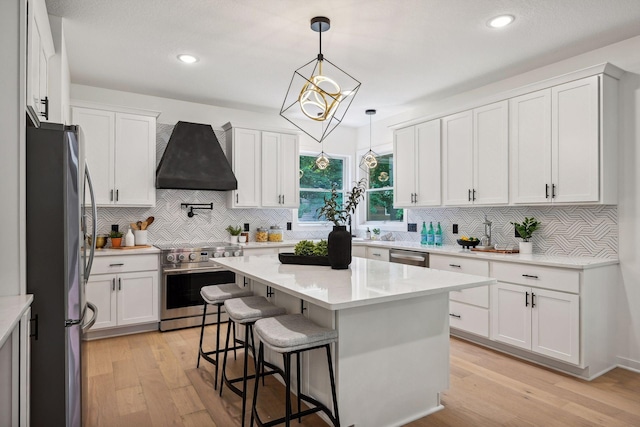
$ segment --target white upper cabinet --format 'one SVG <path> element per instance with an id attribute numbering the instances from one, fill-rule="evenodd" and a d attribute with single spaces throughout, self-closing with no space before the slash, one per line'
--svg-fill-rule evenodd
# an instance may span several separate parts
<path id="1" fill-rule="evenodd" d="M 615 176 L 616 148 L 616 115 L 615 94 L 617 90 L 617 80 L 605 75 L 597 75 L 573 81 L 521 96 L 510 100 L 511 126 L 511 201 L 517 204 L 550 203 L 598 203 L 613 204 L 617 203 Z"/>
<path id="2" fill-rule="evenodd" d="M 155 206 L 156 126 L 155 112 L 151 115 L 134 114 L 95 108 L 87 108 L 75 106 L 72 109 L 72 121 L 80 127 L 80 133 L 84 143 L 86 160 L 91 173 L 97 206 Z"/>
<path id="3" fill-rule="evenodd" d="M 228 208 L 297 208 L 299 204 L 299 149 L 298 136 L 294 134 L 265 131 L 235 127 L 228 123 L 223 126 L 226 133 L 226 153 L 238 182 L 238 189 L 230 192 L 228 198 Z"/>
<path id="4" fill-rule="evenodd" d="M 442 118 L 443 146 L 443 204 L 448 205 L 497 204 L 508 204 L 508 101 L 503 101 Z"/>
<path id="5" fill-rule="evenodd" d="M 441 201 L 440 181 L 441 173 L 440 142 L 440 120 L 434 120 L 394 131 L 394 207 L 408 208 L 440 205 Z"/>
<path id="6" fill-rule="evenodd" d="M 40 121 L 48 121 L 48 64 L 49 58 L 55 54 L 54 45 L 45 2 L 44 0 L 28 0 L 27 5 L 28 16 L 27 21 L 27 96 L 26 103 L 29 113 Z"/>
<path id="7" fill-rule="evenodd" d="M 262 132 L 262 207 L 295 208 L 299 207 L 299 147 L 297 135 L 268 132 Z"/>

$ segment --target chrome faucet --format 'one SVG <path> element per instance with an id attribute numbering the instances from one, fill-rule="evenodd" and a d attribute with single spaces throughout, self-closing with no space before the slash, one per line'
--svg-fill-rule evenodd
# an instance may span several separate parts
<path id="1" fill-rule="evenodd" d="M 491 239 L 491 231 L 492 221 L 488 221 L 486 214 L 484 216 L 484 233 L 485 233 L 480 240 L 480 245 L 483 246 L 488 247 L 492 246 Z"/>

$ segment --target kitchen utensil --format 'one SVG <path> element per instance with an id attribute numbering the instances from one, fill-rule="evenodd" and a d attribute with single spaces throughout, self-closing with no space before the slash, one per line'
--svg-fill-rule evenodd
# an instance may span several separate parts
<path id="1" fill-rule="evenodd" d="M 145 231 L 146 231 L 146 230 L 148 226 L 148 222 L 146 221 L 144 221 L 141 223 L 140 230 Z"/>
<path id="2" fill-rule="evenodd" d="M 139 228 L 137 224 L 137 223 L 132 222 L 131 224 L 130 222 L 130 227 L 134 230 L 138 230 Z"/>
<path id="3" fill-rule="evenodd" d="M 137 221 L 137 228 L 141 230 L 142 228 L 142 221 Z"/>
<path id="4" fill-rule="evenodd" d="M 155 219 L 153 216 L 151 216 L 146 219 L 147 225 L 147 227 L 153 223 Z"/>

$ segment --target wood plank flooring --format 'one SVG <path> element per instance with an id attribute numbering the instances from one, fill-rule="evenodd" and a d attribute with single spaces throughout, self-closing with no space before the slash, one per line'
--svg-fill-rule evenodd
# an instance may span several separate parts
<path id="1" fill-rule="evenodd" d="M 412 427 L 437 426 L 640 426 L 640 374 L 618 368 L 589 383 L 457 339 L 451 338 L 451 388 L 443 394 L 442 399 L 445 409 L 408 425 Z M 124 427 L 169 426 L 200 427 L 215 426 L 240 426 L 241 399 L 225 388 L 222 398 L 213 388 L 214 367 L 205 361 L 196 369 L 199 327 L 162 333 L 154 332 L 92 341 L 88 343 L 88 376 L 89 398 L 86 404 L 88 426 Z M 269 377 L 260 393 L 260 410 L 266 420 L 280 416 L 284 405 L 284 388 L 275 378 Z M 327 426 L 318 416 L 303 419 L 302 426 Z M 234 375 L 240 375 L 242 357 L 239 351 L 237 362 L 230 359 L 229 366 Z M 214 343 L 215 326 L 208 326 L 205 339 Z M 362 406 L 366 408 L 366 395 Z"/>

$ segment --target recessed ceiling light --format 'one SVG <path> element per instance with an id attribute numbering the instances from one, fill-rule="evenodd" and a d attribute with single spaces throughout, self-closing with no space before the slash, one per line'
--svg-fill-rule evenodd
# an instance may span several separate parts
<path id="1" fill-rule="evenodd" d="M 489 20 L 487 24 L 489 26 L 493 28 L 501 28 L 506 26 L 512 23 L 515 19 L 516 18 L 512 15 L 500 15 Z"/>
<path id="2" fill-rule="evenodd" d="M 179 59 L 179 60 L 185 63 L 190 64 L 197 62 L 199 60 L 195 56 L 187 54 L 181 54 L 176 57 Z"/>

